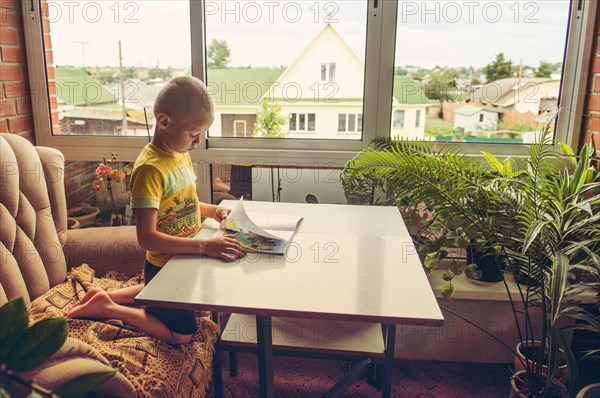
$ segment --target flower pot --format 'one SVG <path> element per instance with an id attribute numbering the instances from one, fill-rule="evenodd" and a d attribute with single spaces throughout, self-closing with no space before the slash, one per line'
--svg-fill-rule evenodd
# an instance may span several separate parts
<path id="1" fill-rule="evenodd" d="M 96 218 L 100 212 L 99 208 L 91 206 L 87 206 L 87 209 L 81 206 L 79 206 L 68 210 L 67 214 L 69 218 L 73 219 L 79 222 L 81 228 L 82 227 L 88 225 L 94 224 Z"/>
<path id="2" fill-rule="evenodd" d="M 500 282 L 503 278 L 503 270 L 506 264 L 506 257 L 502 255 L 497 255 L 494 253 L 483 253 L 472 247 L 466 248 L 467 256 L 467 264 L 477 264 L 477 270 L 482 272 L 482 277 L 477 281 L 486 282 Z"/>
<path id="3" fill-rule="evenodd" d="M 69 217 L 67 219 L 67 228 L 70 229 L 77 229 L 81 227 L 81 225 L 79 221 L 73 218 Z"/>
<path id="4" fill-rule="evenodd" d="M 527 373 L 523 370 L 515 373 L 511 378 L 511 389 L 509 398 L 526 398 L 534 396 L 540 396 L 529 391 L 526 381 Z M 569 398 L 568 390 L 561 381 L 554 379 L 549 387 L 546 391 L 544 397 Z M 542 387 L 544 384 L 541 380 L 539 384 Z"/>
<path id="5" fill-rule="evenodd" d="M 521 362 L 529 364 L 530 368 L 534 368 L 537 363 L 529 358 L 536 354 L 535 350 L 539 349 L 541 342 L 536 340 L 531 342 L 526 346 L 524 346 L 523 342 L 519 342 L 516 347 L 516 354 L 514 361 L 515 372 L 526 371 Z M 558 367 L 556 374 L 556 378 L 564 382 L 568 381 L 569 374 L 567 365 L 565 364 Z M 541 373 L 546 376 L 548 369 L 546 365 L 542 365 Z M 564 362 L 564 350 L 560 349 L 561 362 Z M 526 348 L 535 351 L 530 353 L 524 352 Z M 520 357 L 521 361 L 518 361 Z"/>
<path id="6" fill-rule="evenodd" d="M 584 387 L 577 393 L 576 398 L 596 398 L 600 397 L 600 383 L 593 383 L 595 384 L 591 384 Z"/>

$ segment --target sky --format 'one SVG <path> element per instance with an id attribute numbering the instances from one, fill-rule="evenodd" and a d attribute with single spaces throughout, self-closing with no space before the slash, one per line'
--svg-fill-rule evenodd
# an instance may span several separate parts
<path id="1" fill-rule="evenodd" d="M 421 0 L 417 1 L 400 1 L 397 14 L 396 65 L 413 65 L 428 68 L 438 65 L 484 67 L 501 52 L 515 64 L 538 65 L 540 61 L 562 62 L 565 42 L 569 4 L 567 0 L 510 0 L 482 1 Z M 118 40 L 122 41 L 124 66 L 154 66 L 182 68 L 191 65 L 190 16 L 190 0 L 107 0 L 81 1 L 49 1 L 49 9 L 55 65 L 118 66 Z M 206 29 L 208 43 L 213 39 L 226 40 L 231 50 L 231 66 L 289 66 L 327 23 L 331 23 L 360 58 L 364 59 L 366 38 L 367 0 L 238 1 L 234 0 L 216 1 L 206 0 Z"/>

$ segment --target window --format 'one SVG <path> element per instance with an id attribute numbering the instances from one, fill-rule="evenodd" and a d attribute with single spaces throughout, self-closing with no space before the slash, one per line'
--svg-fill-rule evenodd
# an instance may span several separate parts
<path id="1" fill-rule="evenodd" d="M 30 86 L 48 88 L 34 104 L 36 143 L 60 148 L 69 160 L 88 160 L 99 152 L 110 153 L 119 147 L 122 160 L 133 160 L 148 138 L 143 110 L 149 113 L 156 87 L 170 75 L 190 73 L 205 80 L 217 104 L 217 116 L 200 150 L 191 157 L 214 162 L 279 162 L 291 156 L 308 165 L 333 159 L 340 167 L 374 137 L 384 135 L 405 122 L 412 126 L 413 108 L 421 113 L 416 139 L 451 134 L 454 125 L 447 111 L 457 93 L 473 94 L 486 88 L 487 99 L 492 100 L 494 85 L 486 87 L 483 69 L 487 64 L 511 61 L 513 76 L 522 69 L 521 84 L 508 86 L 522 98 L 556 89 L 525 84 L 539 70 L 543 59 L 550 63 L 550 81 L 560 75 L 558 97 L 539 99 L 539 110 L 530 109 L 540 119 L 558 104 L 565 110 L 558 119 L 555 138 L 576 146 L 581 119 L 580 106 L 585 90 L 579 71 L 587 65 L 585 57 L 593 39 L 593 24 L 597 6 L 595 2 L 558 1 L 548 2 L 461 2 L 343 1 L 326 2 L 266 1 L 211 2 L 158 0 L 150 2 L 22 2 L 30 70 Z M 286 120 L 285 115 L 304 114 L 304 129 L 315 134 L 287 134 L 284 139 L 265 138 L 254 132 L 254 119 L 263 100 L 267 100 L 271 112 L 282 117 L 281 131 L 299 131 L 300 118 Z M 341 134 L 340 114 L 356 114 L 355 128 L 362 134 Z M 449 93 L 451 98 L 431 98 L 427 95 L 431 75 L 442 77 L 440 93 Z M 518 145 L 496 145 L 493 150 L 496 155 L 521 153 Z M 246 138 L 236 138 L 234 120 L 246 120 Z M 468 142 L 474 153 L 490 149 Z M 515 118 L 499 112 L 503 124 Z M 459 72 L 445 81 L 446 69 Z M 161 52 L 148 52 L 149 41 Z M 425 50 L 435 44 L 440 53 Z M 396 54 L 394 62 L 388 61 L 387 54 Z M 486 136 L 475 138 L 487 146 Z M 167 20 L 168 28 L 157 30 Z M 150 131 L 154 120 L 148 115 Z M 321 47 L 311 55 L 309 49 Z M 475 29 L 480 35 L 467 34 Z"/>
<path id="2" fill-rule="evenodd" d="M 426 113 L 424 130 L 403 132 L 406 138 L 447 140 L 458 127 L 488 120 L 485 113 L 475 114 L 475 108 L 491 108 L 507 117 L 501 126 L 491 123 L 479 132 L 471 131 L 464 141 L 485 144 L 502 143 L 509 139 L 523 143 L 532 143 L 543 125 L 544 118 L 556 110 L 557 98 L 561 99 L 559 106 L 565 107 L 568 100 L 561 89 L 570 75 L 564 58 L 567 48 L 567 35 L 572 41 L 572 29 L 583 14 L 576 1 L 528 2 L 502 2 L 485 0 L 468 4 L 459 2 L 398 2 L 392 109 L 402 106 L 419 107 L 417 113 Z M 402 124 L 400 116 L 394 113 L 392 128 L 399 128 Z M 566 120 L 575 109 L 563 111 Z M 420 119 L 419 114 L 414 127 L 419 127 Z M 415 33 L 420 38 L 414 41 Z M 432 46 L 440 50 L 431 51 Z"/>
<path id="3" fill-rule="evenodd" d="M 155 97 L 165 81 L 178 74 L 184 73 L 191 63 L 191 48 L 189 19 L 190 15 L 189 4 L 181 1 L 170 2 L 168 8 L 161 2 L 57 2 L 47 2 L 49 39 L 46 43 L 46 63 L 53 64 L 54 81 L 51 105 L 57 120 L 52 125 L 52 135 L 77 135 L 147 137 L 146 118 L 151 126 L 154 121 L 152 107 Z M 150 42 L 160 50 L 150 55 L 142 51 Z M 168 19 L 170 26 L 168 30 L 157 30 L 156 26 Z"/>
<path id="4" fill-rule="evenodd" d="M 234 126 L 235 136 L 238 137 L 247 137 L 246 122 L 245 120 L 235 120 L 234 122 Z"/>
<path id="5" fill-rule="evenodd" d="M 345 132 L 356 133 L 362 131 L 362 115 L 358 114 L 338 114 L 338 132 Z"/>
<path id="6" fill-rule="evenodd" d="M 415 128 L 419 128 L 421 124 L 421 110 L 417 110 L 416 113 Z"/>
<path id="7" fill-rule="evenodd" d="M 321 66 L 321 81 L 325 81 L 334 82 L 335 80 L 336 64 L 334 63 L 322 63 Z"/>
<path id="8" fill-rule="evenodd" d="M 281 133 L 276 135 L 264 130 L 252 136 L 253 140 L 244 140 L 243 148 L 292 148 L 305 147 L 338 149 L 340 145 L 331 141 L 343 139 L 356 142 L 347 144 L 359 148 L 363 138 L 360 134 L 349 137 L 338 135 L 336 116 L 339 110 L 362 115 L 364 106 L 366 55 L 368 1 L 307 2 L 290 0 L 278 2 L 241 0 L 234 2 L 203 2 L 204 29 L 207 52 L 206 80 L 215 100 L 217 114 L 224 112 L 230 113 L 244 109 L 255 111 L 257 115 L 266 112 L 282 123 L 269 126 Z M 223 126 L 216 123 L 209 129 L 208 144 L 210 148 L 239 148 L 239 143 L 224 135 Z M 292 143 L 293 140 L 319 140 L 319 142 Z M 285 115 L 297 114 L 296 120 L 286 119 Z M 337 69 L 338 64 L 344 64 L 343 71 Z M 312 132 L 310 136 L 295 132 Z M 263 105 L 263 100 L 268 102 L 267 110 Z M 318 113 L 319 125 L 315 124 Z"/>
<path id="9" fill-rule="evenodd" d="M 293 113 L 295 114 L 290 114 L 289 131 L 292 132 L 314 132 L 316 125 L 316 114 L 299 114 Z"/>
<path id="10" fill-rule="evenodd" d="M 393 129 L 400 129 L 404 128 L 404 119 L 405 111 L 403 110 L 397 110 L 394 113 Z"/>

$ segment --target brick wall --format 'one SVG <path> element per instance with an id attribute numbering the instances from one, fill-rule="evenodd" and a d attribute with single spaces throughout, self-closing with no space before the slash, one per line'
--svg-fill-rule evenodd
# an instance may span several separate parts
<path id="1" fill-rule="evenodd" d="M 21 2 L 17 0 L 1 0 L 0 5 L 0 132 L 4 133 L 8 132 L 18 134 L 35 143 L 31 110 L 31 98 L 29 90 L 27 65 L 24 41 L 22 16 L 21 11 Z"/>
<path id="2" fill-rule="evenodd" d="M 596 156 L 600 157 L 600 6 L 597 11 L 595 26 L 595 38 L 590 59 L 590 67 L 588 77 L 586 97 L 581 135 L 583 136 L 582 145 L 593 141 L 596 151 Z M 600 169 L 600 161 L 596 161 L 596 167 Z"/>

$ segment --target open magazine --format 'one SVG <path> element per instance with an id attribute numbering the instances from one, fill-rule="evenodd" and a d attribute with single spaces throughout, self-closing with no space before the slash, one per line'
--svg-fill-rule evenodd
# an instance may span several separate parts
<path id="1" fill-rule="evenodd" d="M 246 214 L 242 198 L 233 207 L 227 218 L 220 223 L 220 230 L 216 234 L 230 233 L 235 235 L 235 239 L 250 251 L 283 254 L 296 229 L 298 223 L 302 218 L 301 216 L 255 213 Z"/>

